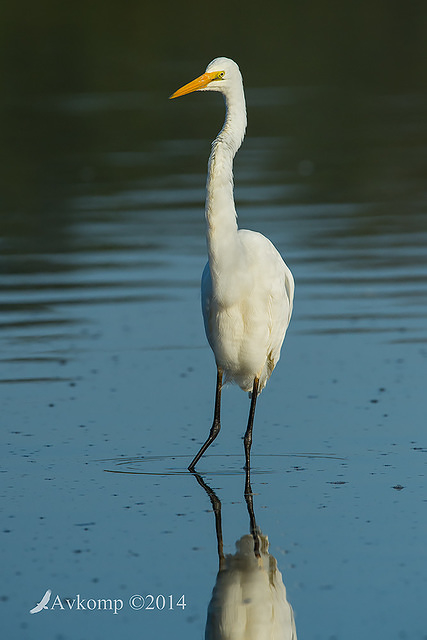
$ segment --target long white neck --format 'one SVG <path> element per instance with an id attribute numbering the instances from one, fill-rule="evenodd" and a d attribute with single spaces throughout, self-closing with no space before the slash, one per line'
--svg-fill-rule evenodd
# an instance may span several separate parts
<path id="1" fill-rule="evenodd" d="M 207 224 L 207 233 L 208 251 L 212 277 L 214 278 L 220 264 L 222 271 L 226 270 L 234 254 L 233 248 L 237 240 L 237 224 L 233 193 L 233 159 L 243 140 L 246 127 L 246 110 L 243 86 L 241 82 L 232 85 L 224 95 L 226 107 L 226 115 L 223 127 L 213 143 L 208 166 L 207 191 L 205 212 Z"/>

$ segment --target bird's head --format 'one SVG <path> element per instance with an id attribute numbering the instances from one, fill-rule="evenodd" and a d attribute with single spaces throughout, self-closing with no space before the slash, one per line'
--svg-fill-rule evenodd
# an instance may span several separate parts
<path id="1" fill-rule="evenodd" d="M 170 96 L 170 99 L 182 96 L 195 91 L 217 91 L 226 94 L 229 89 L 239 83 L 241 84 L 241 75 L 238 65 L 231 59 L 223 57 L 219 57 L 210 62 L 207 67 L 205 73 L 200 76 L 191 82 L 183 86 Z"/>

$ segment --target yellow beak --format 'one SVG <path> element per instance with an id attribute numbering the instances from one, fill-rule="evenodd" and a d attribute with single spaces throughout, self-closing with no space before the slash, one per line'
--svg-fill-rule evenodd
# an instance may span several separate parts
<path id="1" fill-rule="evenodd" d="M 210 73 L 205 73 L 197 78 L 191 82 L 183 86 L 170 96 L 170 100 L 171 99 L 185 95 L 189 93 L 203 89 L 207 86 L 210 82 L 218 77 L 218 72 L 208 72 Z"/>

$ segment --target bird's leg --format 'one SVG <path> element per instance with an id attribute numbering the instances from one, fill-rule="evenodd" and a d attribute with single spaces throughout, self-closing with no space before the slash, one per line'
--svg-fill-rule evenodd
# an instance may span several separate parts
<path id="1" fill-rule="evenodd" d="M 251 532 L 254 542 L 254 553 L 257 558 L 261 557 L 260 550 L 260 541 L 258 533 L 259 531 L 256 522 L 253 504 L 253 494 L 251 486 L 250 475 L 250 467 L 246 467 L 245 490 L 245 494 L 244 494 L 250 520 L 250 528 Z"/>
<path id="2" fill-rule="evenodd" d="M 223 545 L 222 525 L 221 516 L 221 502 L 213 490 L 206 484 L 201 476 L 194 470 L 193 474 L 200 486 L 205 490 L 209 497 L 212 505 L 215 517 L 215 523 L 217 542 L 217 546 L 219 562 L 219 571 L 223 570 L 225 559 Z"/>
<path id="3" fill-rule="evenodd" d="M 246 470 L 250 469 L 250 451 L 252 443 L 252 439 L 253 423 L 254 419 L 256 402 L 258 394 L 259 378 L 255 377 L 254 379 L 251 402 L 248 423 L 244 438 L 244 442 L 246 463 L 245 468 Z"/>
<path id="4" fill-rule="evenodd" d="M 217 378 L 215 402 L 214 417 L 212 426 L 208 438 L 190 464 L 187 470 L 194 472 L 195 466 L 204 453 L 216 438 L 221 428 L 220 421 L 220 416 L 221 394 L 222 386 L 223 372 L 218 366 L 217 371 Z"/>

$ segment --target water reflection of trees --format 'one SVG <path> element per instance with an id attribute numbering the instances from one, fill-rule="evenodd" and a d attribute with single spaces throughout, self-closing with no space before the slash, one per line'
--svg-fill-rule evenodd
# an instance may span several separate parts
<path id="1" fill-rule="evenodd" d="M 205 24 L 210 6 L 191 2 L 185 9 L 137 2 L 120 5 L 115 2 L 63 4 L 46 1 L 42 3 L 4 3 L 0 10 L 1 139 L 0 150 L 0 235 L 25 253 L 63 252 L 73 240 L 70 229 L 73 213 L 70 201 L 76 193 L 96 192 L 111 193 L 136 180 L 155 179 L 172 169 L 194 172 L 205 166 L 206 149 L 190 159 L 183 153 L 175 165 L 172 159 L 126 168 L 111 165 L 104 157 L 108 153 L 151 151 L 150 143 L 175 137 L 211 139 L 211 118 L 199 118 L 187 103 L 188 119 L 177 133 L 168 111 L 167 94 L 187 73 L 183 65 L 198 67 L 218 53 L 234 56 L 242 67 L 248 91 L 249 136 L 283 137 L 285 144 L 277 150 L 269 169 L 281 183 L 300 183 L 297 202 L 376 202 L 375 216 L 354 217 L 355 232 L 378 234 L 378 214 L 388 216 L 391 207 L 415 215 L 424 192 L 427 101 L 425 97 L 424 74 L 427 44 L 423 28 L 427 14 L 427 4 L 404 8 L 378 1 L 340 4 L 330 12 L 314 0 L 300 4 L 278 3 L 268 21 L 268 29 L 260 29 L 259 3 L 246 2 L 244 12 L 227 5 L 228 20 L 223 20 L 213 42 L 204 30 L 192 29 L 190 38 L 176 36 L 187 32 L 189 23 Z M 291 90 L 289 102 L 272 101 L 259 108 L 251 101 L 251 87 L 318 87 L 310 93 Z M 70 95 L 110 96 L 124 91 L 122 101 L 71 101 Z M 404 224 L 416 233 L 421 222 L 417 216 L 405 217 Z M 254 47 L 248 34 L 257 32 L 258 46 Z M 217 111 L 215 103 L 205 108 Z"/>
<path id="2" fill-rule="evenodd" d="M 333 9 L 313 0 L 302 3 L 276 3 L 261 16 L 256 0 L 247 0 L 243 13 L 240 6 L 225 5 L 227 19 L 221 20 L 221 28 L 190 28 L 194 25 L 209 25 L 212 18 L 210 5 L 192 1 L 178 9 L 173 2 L 147 4 L 135 1 L 120 4 L 112 0 L 88 3 L 78 0 L 70 5 L 46 0 L 36 5 L 26 0 L 20 3 L 3 3 L 0 12 L 0 69 L 3 87 L 8 93 L 131 90 L 138 89 L 146 79 L 160 87 L 180 60 L 194 60 L 195 65 L 211 60 L 216 53 L 238 58 L 246 72 L 249 85 L 328 84 L 356 85 L 360 82 L 393 86 L 423 86 L 424 69 L 427 50 L 425 27 L 427 8 L 423 2 L 412 6 L 375 0 L 336 4 Z M 257 46 L 253 46 L 251 34 L 257 34 Z"/>

